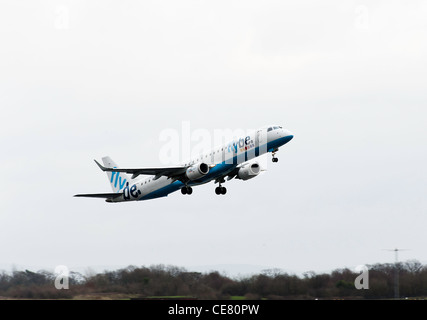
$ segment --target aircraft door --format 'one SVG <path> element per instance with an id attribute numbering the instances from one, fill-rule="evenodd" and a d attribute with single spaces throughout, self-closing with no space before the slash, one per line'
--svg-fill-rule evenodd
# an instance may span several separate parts
<path id="1" fill-rule="evenodd" d="M 255 140 L 256 156 L 258 156 L 261 154 L 265 153 L 267 148 L 267 131 L 264 129 L 260 129 L 262 130 L 257 130 Z"/>

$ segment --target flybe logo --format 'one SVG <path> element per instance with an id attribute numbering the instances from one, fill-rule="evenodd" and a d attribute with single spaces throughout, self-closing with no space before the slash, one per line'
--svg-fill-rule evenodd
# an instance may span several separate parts
<path id="1" fill-rule="evenodd" d="M 252 140 L 250 136 L 247 136 L 245 139 L 241 138 L 240 138 L 238 142 L 233 142 L 228 145 L 228 152 L 230 152 L 237 153 L 239 148 L 239 151 L 244 152 L 250 149 L 254 148 L 255 145 L 253 140 Z"/>
<path id="2" fill-rule="evenodd" d="M 127 179 L 118 172 L 112 172 L 110 183 L 114 186 L 114 188 L 119 188 L 119 191 L 123 189 L 123 196 L 125 200 L 131 200 L 131 197 L 135 199 L 140 195 L 141 195 L 141 191 L 137 189 L 137 185 L 131 185 L 133 186 L 129 187 L 129 182 L 127 182 Z M 114 167 L 112 168 L 116 168 L 118 167 Z"/>

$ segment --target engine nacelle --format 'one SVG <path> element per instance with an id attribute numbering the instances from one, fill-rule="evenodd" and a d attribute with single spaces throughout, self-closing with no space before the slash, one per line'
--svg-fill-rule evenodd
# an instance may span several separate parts
<path id="1" fill-rule="evenodd" d="M 240 168 L 237 174 L 237 178 L 243 180 L 248 180 L 255 177 L 259 174 L 261 170 L 260 165 L 256 162 L 253 163 Z"/>
<path id="2" fill-rule="evenodd" d="M 198 163 L 200 164 L 196 164 L 188 168 L 186 172 L 186 177 L 190 180 L 192 181 L 200 179 L 209 173 L 209 166 L 205 163 Z"/>

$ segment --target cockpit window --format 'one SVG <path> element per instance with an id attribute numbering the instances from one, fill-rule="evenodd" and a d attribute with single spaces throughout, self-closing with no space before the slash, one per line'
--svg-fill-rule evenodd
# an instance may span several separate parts
<path id="1" fill-rule="evenodd" d="M 267 131 L 268 132 L 272 131 L 274 129 L 271 127 L 269 127 Z"/>
<path id="2" fill-rule="evenodd" d="M 279 129 L 280 128 L 276 126 L 272 128 L 274 128 L 274 130 Z"/>

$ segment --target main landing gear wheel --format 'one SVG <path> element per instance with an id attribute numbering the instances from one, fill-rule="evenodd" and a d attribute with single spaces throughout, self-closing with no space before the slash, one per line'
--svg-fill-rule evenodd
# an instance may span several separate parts
<path id="1" fill-rule="evenodd" d="M 189 194 L 187 195 L 191 195 L 193 191 L 191 187 L 187 186 L 186 186 L 181 189 L 181 193 L 184 195 Z"/>
<path id="2" fill-rule="evenodd" d="M 220 186 L 215 188 L 215 193 L 218 195 L 225 195 L 227 191 L 228 190 L 224 187 Z"/>
<path id="3" fill-rule="evenodd" d="M 272 158 L 272 162 L 278 162 L 279 159 L 277 158 Z"/>

